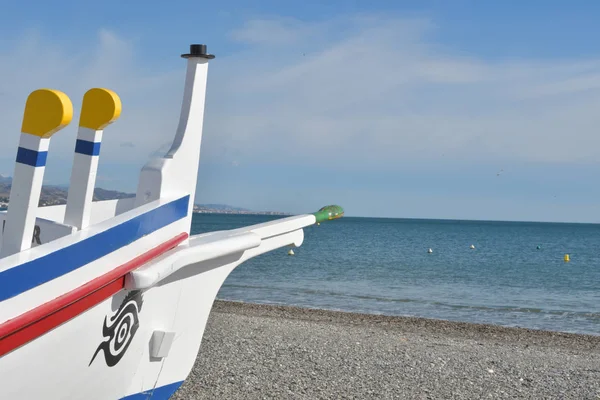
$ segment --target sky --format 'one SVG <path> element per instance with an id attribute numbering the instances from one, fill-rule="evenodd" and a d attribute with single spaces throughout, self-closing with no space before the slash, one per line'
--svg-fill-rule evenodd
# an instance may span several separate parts
<path id="1" fill-rule="evenodd" d="M 252 209 L 307 213 L 331 203 L 343 206 L 348 216 L 584 222 L 600 222 L 600 124 L 600 52 L 598 48 L 600 3 L 592 1 L 381 1 L 246 1 L 100 2 L 70 1 L 57 2 L 0 0 L 0 126 L 1 130 L 0 175 L 12 175 L 24 103 L 30 92 L 43 86 L 65 91 L 73 102 L 76 121 L 83 94 L 91 87 L 106 87 L 117 91 L 124 105 L 120 119 L 105 130 L 97 187 L 135 192 L 140 169 L 150 156 L 167 150 L 178 123 L 186 63 L 180 56 L 193 43 L 205 43 L 216 58 L 210 62 L 203 138 L 196 203 L 223 203 Z M 44 183 L 65 184 L 69 180 L 77 124 L 72 124 L 52 138 Z"/>

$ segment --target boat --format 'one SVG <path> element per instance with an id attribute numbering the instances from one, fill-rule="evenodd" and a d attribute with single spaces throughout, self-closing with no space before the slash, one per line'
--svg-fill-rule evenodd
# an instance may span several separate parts
<path id="1" fill-rule="evenodd" d="M 327 206 L 313 213 L 280 218 L 241 228 L 194 235 L 190 234 L 199 165 L 209 60 L 214 58 L 203 44 L 193 44 L 183 58 L 188 61 L 179 123 L 171 147 L 164 155 L 151 158 L 141 169 L 135 196 L 116 200 L 92 201 L 103 133 L 121 116 L 121 101 L 116 92 L 105 88 L 92 88 L 83 96 L 66 205 L 39 206 L 39 199 L 51 137 L 72 122 L 73 108 L 70 98 L 58 89 L 41 89 L 31 92 L 26 101 L 8 208 L 0 213 L 2 226 L 0 256 L 0 359 L 1 399 L 169 399 L 187 378 L 197 358 L 208 317 L 220 287 L 233 269 L 253 257 L 282 248 L 301 246 L 305 227 L 344 216 L 340 206 Z"/>

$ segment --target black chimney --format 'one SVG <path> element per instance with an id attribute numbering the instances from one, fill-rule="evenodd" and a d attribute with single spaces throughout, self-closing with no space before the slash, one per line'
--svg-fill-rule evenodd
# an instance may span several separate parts
<path id="1" fill-rule="evenodd" d="M 180 56 L 184 58 L 197 57 L 209 59 L 213 59 L 216 57 L 215 56 L 211 54 L 207 54 L 207 46 L 204 44 L 193 44 L 191 45 L 190 46 L 190 53 L 188 54 L 183 54 Z"/>

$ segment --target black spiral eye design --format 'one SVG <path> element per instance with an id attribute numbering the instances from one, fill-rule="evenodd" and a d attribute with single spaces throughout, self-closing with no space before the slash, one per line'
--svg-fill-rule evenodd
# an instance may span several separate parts
<path id="1" fill-rule="evenodd" d="M 109 318 L 105 317 L 102 330 L 105 339 L 97 348 L 89 364 L 90 365 L 101 350 L 103 351 L 106 363 L 110 367 L 116 365 L 122 358 L 130 344 L 139 326 L 139 318 L 138 314 L 141 310 L 142 304 L 141 293 L 135 290 L 128 295 L 113 316 Z"/>

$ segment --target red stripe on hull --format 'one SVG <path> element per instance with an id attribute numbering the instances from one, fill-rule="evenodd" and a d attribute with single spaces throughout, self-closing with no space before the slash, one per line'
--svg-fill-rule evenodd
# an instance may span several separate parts
<path id="1" fill-rule="evenodd" d="M 0 357 L 20 346 L 38 337 L 89 309 L 117 293 L 124 288 L 125 275 L 146 263 L 172 249 L 188 238 L 188 233 L 181 233 L 168 241 L 131 260 L 107 273 L 94 279 L 83 285 L 73 290 L 12 319 L 0 325 Z"/>

